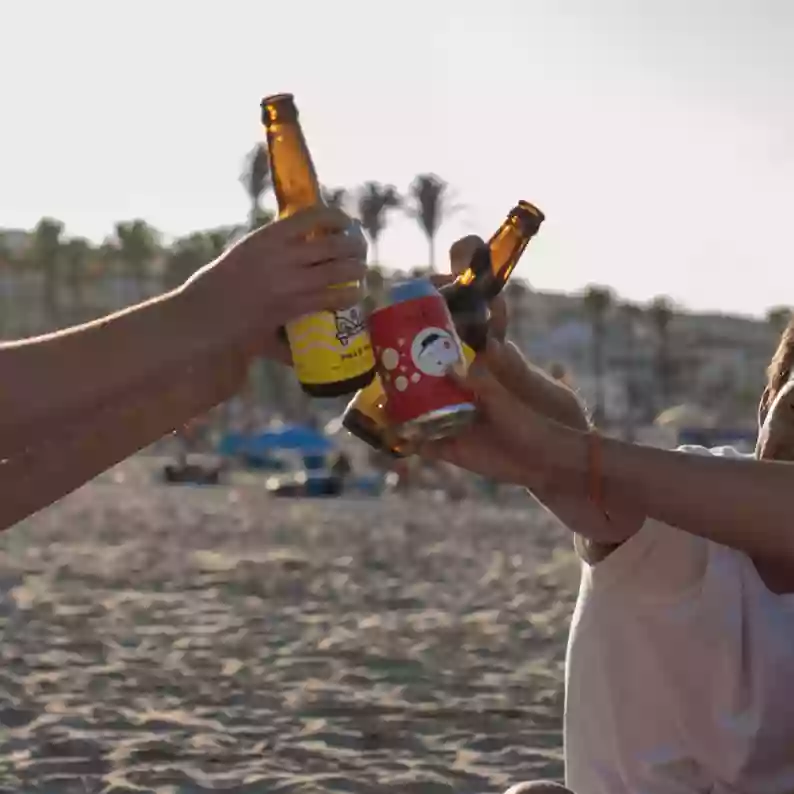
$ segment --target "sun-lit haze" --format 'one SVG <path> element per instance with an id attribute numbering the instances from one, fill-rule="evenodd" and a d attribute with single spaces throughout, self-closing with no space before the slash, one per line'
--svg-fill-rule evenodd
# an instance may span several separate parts
<path id="1" fill-rule="evenodd" d="M 101 239 L 117 220 L 141 216 L 170 235 L 245 220 L 248 202 L 238 179 L 243 156 L 261 136 L 258 113 L 261 94 L 293 91 L 322 182 L 352 188 L 370 178 L 405 190 L 415 174 L 432 170 L 450 182 L 464 210 L 443 226 L 438 242 L 439 260 L 453 238 L 469 231 L 488 236 L 517 198 L 536 202 L 549 218 L 518 273 L 540 289 L 574 290 L 592 282 L 609 284 L 626 297 L 643 300 L 664 292 L 688 306 L 758 314 L 773 304 L 794 303 L 790 214 L 794 201 L 794 6 L 789 0 L 489 0 L 406 0 L 392 5 L 364 0 L 196 3 L 185 0 L 4 2 L 0 51 L 2 143 L 0 147 L 0 227 L 31 227 L 43 214 L 61 218 L 71 233 Z M 395 215 L 379 245 L 384 265 L 407 267 L 427 263 L 426 244 L 415 222 Z"/>

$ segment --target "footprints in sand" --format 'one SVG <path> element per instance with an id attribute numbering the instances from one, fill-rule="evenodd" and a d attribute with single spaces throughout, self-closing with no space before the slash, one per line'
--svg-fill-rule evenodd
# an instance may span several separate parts
<path id="1" fill-rule="evenodd" d="M 105 794 L 150 791 L 177 794 L 232 790 L 239 794 L 333 792 L 353 794 L 478 794 L 501 791 L 517 779 L 561 775 L 562 661 L 576 574 L 565 537 L 540 511 L 475 505 L 418 507 L 396 499 L 287 504 L 273 500 L 264 514 L 262 494 L 169 490 L 154 487 L 94 485 L 0 539 L 0 669 L 0 793 Z"/>

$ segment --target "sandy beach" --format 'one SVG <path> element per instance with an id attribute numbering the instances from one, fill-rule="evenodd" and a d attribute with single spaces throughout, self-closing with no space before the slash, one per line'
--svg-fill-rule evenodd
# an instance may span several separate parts
<path id="1" fill-rule="evenodd" d="M 0 538 L 0 792 L 83 794 L 152 791 L 174 794 L 214 791 L 299 793 L 497 794 L 517 780 L 562 775 L 561 729 L 565 640 L 578 573 L 567 534 L 526 498 L 499 505 L 476 502 L 439 503 L 429 496 L 299 501 L 268 498 L 260 487 L 168 488 L 143 481 L 112 484 L 107 480 L 92 484 Z"/>

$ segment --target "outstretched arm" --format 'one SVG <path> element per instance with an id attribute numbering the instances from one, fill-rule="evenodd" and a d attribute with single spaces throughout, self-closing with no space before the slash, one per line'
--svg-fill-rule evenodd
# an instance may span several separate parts
<path id="1" fill-rule="evenodd" d="M 207 333 L 197 336 L 198 324 L 192 321 L 190 299 L 183 291 L 177 291 L 97 321 L 46 336 L 0 345 L 0 459 L 12 459 L 61 433 L 67 426 L 80 424 L 93 414 L 107 409 L 107 405 L 124 394 L 147 392 L 168 373 L 185 373 L 189 363 L 212 342 Z M 2 487 L 3 502 L 8 492 Z"/>
<path id="2" fill-rule="evenodd" d="M 19 447 L 0 462 L 0 529 L 4 529 L 64 496 L 102 472 L 233 395 L 246 371 L 246 357 L 224 349 L 214 350 L 209 346 L 188 357 L 188 347 L 184 358 L 166 356 L 153 350 L 145 379 L 130 378 L 128 384 L 115 393 L 108 392 L 105 397 L 91 395 L 83 406 L 77 405 L 68 417 L 46 417 L 41 427 L 29 434 L 26 442 L 18 435 Z M 157 367 L 154 361 L 163 361 L 162 367 Z M 151 313 L 144 309 L 142 317 Z"/>
<path id="3" fill-rule="evenodd" d="M 43 337 L 0 345 L 0 530 L 56 500 L 104 470 L 237 392 L 253 355 L 280 356 L 277 328 L 302 314 L 352 305 L 361 297 L 357 288 L 335 288 L 362 279 L 365 273 L 361 243 L 346 233 L 350 220 L 343 212 L 317 207 L 257 230 L 192 277 L 184 287 L 164 296 L 88 324 Z M 320 224 L 329 234 L 307 241 L 307 233 Z"/>
<path id="4" fill-rule="evenodd" d="M 611 521 L 607 522 L 603 512 L 597 508 L 582 494 L 560 492 L 549 487 L 540 476 L 527 484 L 531 494 L 571 530 L 579 535 L 581 543 L 577 546 L 585 558 L 591 561 L 601 558 L 620 542 L 638 530 L 645 518 L 632 509 L 626 509 L 620 505 L 610 505 Z M 494 373 L 509 392 L 536 412 L 572 429 L 587 430 L 590 425 L 582 403 L 571 389 L 525 359 L 515 345 L 509 344 L 503 348 L 505 354 L 498 369 L 494 364 Z M 504 460 L 496 461 L 490 453 L 487 438 L 484 444 L 457 450 L 463 455 L 452 462 L 489 477 L 506 481 L 516 481 L 511 464 Z M 477 249 L 485 244 L 478 236 L 470 235 L 455 242 L 450 249 L 451 276 L 436 276 L 434 281 L 440 285 L 463 273 L 470 264 Z M 497 340 L 503 340 L 508 330 L 508 311 L 503 297 L 499 296 L 491 304 L 490 335 Z"/>
<path id="5" fill-rule="evenodd" d="M 540 473 L 527 481 L 528 490 L 569 529 L 581 537 L 580 550 L 589 561 L 600 559 L 617 544 L 635 533 L 641 526 L 645 517 L 635 506 L 613 501 L 610 505 L 610 519 L 588 499 L 586 491 L 565 491 L 551 485 Z M 504 355 L 497 358 L 492 370 L 504 387 L 537 413 L 573 430 L 588 432 L 590 425 L 585 409 L 576 394 L 568 387 L 525 359 L 514 345 L 509 344 L 503 348 Z"/>
<path id="6" fill-rule="evenodd" d="M 470 433 L 440 444 L 439 455 L 476 471 L 490 453 L 513 481 L 556 497 L 585 498 L 591 493 L 593 481 L 602 485 L 603 501 L 611 516 L 604 534 L 582 530 L 591 540 L 601 543 L 619 543 L 639 528 L 614 520 L 618 511 L 627 516 L 645 516 L 744 552 L 757 561 L 777 562 L 794 571 L 794 536 L 791 513 L 791 494 L 794 487 L 794 467 L 791 463 L 695 455 L 643 446 L 601 437 L 582 429 L 574 429 L 540 415 L 505 387 L 496 374 L 506 365 L 509 351 L 497 343 L 490 345 L 481 366 L 474 366 L 464 384 L 478 395 L 483 422 Z"/>
<path id="7" fill-rule="evenodd" d="M 791 463 L 692 455 L 603 438 L 598 442 L 601 446 L 601 473 L 605 502 L 626 505 L 655 519 L 688 532 L 743 551 L 755 559 L 785 561 L 789 567 L 794 567 L 794 538 L 791 495 L 794 490 L 794 467 Z M 548 423 L 538 430 L 537 437 L 547 451 L 554 487 L 573 493 L 587 493 L 590 478 L 588 444 L 593 443 L 588 434 Z"/>

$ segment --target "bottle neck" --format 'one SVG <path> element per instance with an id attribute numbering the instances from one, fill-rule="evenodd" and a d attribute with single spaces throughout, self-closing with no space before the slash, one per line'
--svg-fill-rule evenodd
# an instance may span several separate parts
<path id="1" fill-rule="evenodd" d="M 518 262 L 530 238 L 517 235 L 509 224 L 505 223 L 491 239 L 487 246 L 476 253 L 471 265 L 453 283 L 458 287 L 477 292 L 485 301 L 490 302 L 500 294 Z M 476 261 L 479 254 L 480 262 Z"/>
<path id="2" fill-rule="evenodd" d="M 490 302 L 502 291 L 521 257 L 530 239 L 536 234 L 543 219 L 542 212 L 522 203 L 513 210 L 485 247 L 476 253 L 470 266 L 455 282 L 459 287 L 466 287 L 476 291 L 485 301 Z"/>
<path id="3" fill-rule="evenodd" d="M 483 289 L 490 300 L 496 297 L 503 289 L 514 270 L 534 232 L 528 233 L 520 218 L 512 213 L 488 242 L 491 255 L 491 271 L 484 279 Z"/>
<path id="4" fill-rule="evenodd" d="M 469 267 L 455 279 L 454 285 L 458 288 L 478 288 L 490 278 L 493 270 L 492 254 L 489 246 L 483 245 L 477 248 L 472 257 Z"/>
<path id="5" fill-rule="evenodd" d="M 299 122 L 296 111 L 279 113 L 279 108 L 267 107 L 264 117 L 273 186 L 277 201 L 280 218 L 323 202 L 316 171 Z"/>

